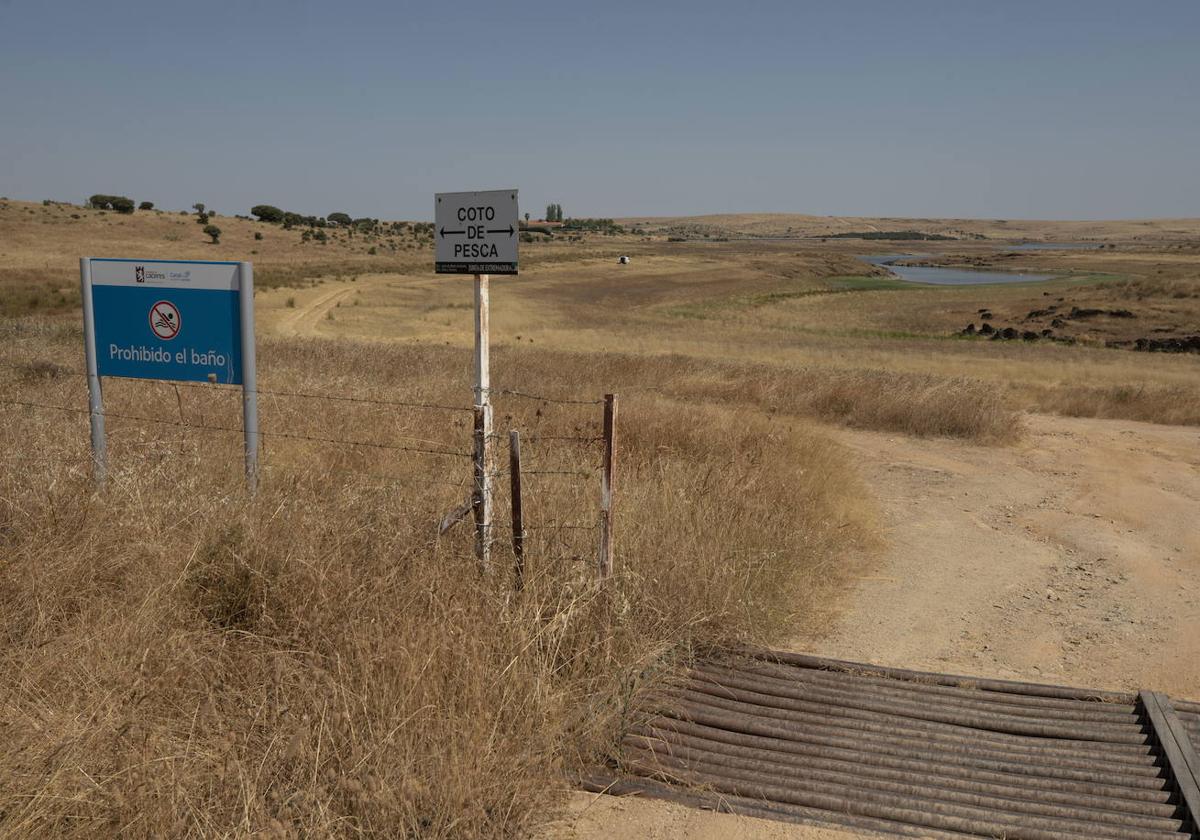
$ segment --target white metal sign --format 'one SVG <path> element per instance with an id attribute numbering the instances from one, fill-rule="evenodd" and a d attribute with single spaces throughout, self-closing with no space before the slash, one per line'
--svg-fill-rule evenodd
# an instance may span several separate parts
<path id="1" fill-rule="evenodd" d="M 435 267 L 437 273 L 476 274 L 518 274 L 518 212 L 517 189 L 491 191 L 440 193 L 435 195 Z"/>

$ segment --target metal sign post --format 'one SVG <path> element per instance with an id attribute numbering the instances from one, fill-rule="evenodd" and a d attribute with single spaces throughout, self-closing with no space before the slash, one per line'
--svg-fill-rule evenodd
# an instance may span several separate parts
<path id="1" fill-rule="evenodd" d="M 257 398 L 253 268 L 252 263 L 243 261 L 239 265 L 239 302 L 243 400 L 244 455 L 247 485 L 251 495 L 257 491 L 259 471 L 259 432 Z"/>
<path id="2" fill-rule="evenodd" d="M 187 261 L 81 258 L 80 265 L 94 473 L 100 485 L 108 478 L 101 376 L 213 383 L 242 385 L 246 476 L 252 493 L 257 487 L 259 438 L 257 405 L 253 303 L 253 268 L 250 262 Z"/>
<path id="3" fill-rule="evenodd" d="M 80 258 L 81 282 L 81 296 L 83 309 L 86 365 L 89 394 L 89 411 L 93 468 L 93 476 L 97 485 L 102 486 L 107 482 L 107 457 L 101 381 L 99 376 L 96 349 L 94 312 L 91 279 L 91 261 L 87 258 Z"/>
<path id="4" fill-rule="evenodd" d="M 474 281 L 475 317 L 475 360 L 476 378 L 475 395 L 474 502 L 476 525 L 476 554 L 484 572 L 490 571 L 490 558 L 492 515 L 491 475 L 492 471 L 492 408 L 490 394 L 490 349 L 489 324 L 490 318 L 489 275 L 476 273 Z"/>
<path id="5" fill-rule="evenodd" d="M 493 456 L 492 451 L 493 412 L 490 391 L 489 274 L 516 275 L 518 270 L 518 219 L 517 190 L 435 194 L 435 272 L 474 275 L 475 342 L 474 435 L 474 485 L 472 503 L 476 525 L 475 551 L 483 572 L 490 571 L 493 508 L 492 499 Z"/>

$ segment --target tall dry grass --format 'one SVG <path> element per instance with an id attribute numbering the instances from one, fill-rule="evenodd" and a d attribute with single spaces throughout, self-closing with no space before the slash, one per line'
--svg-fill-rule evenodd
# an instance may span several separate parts
<path id="1" fill-rule="evenodd" d="M 758 408 L 647 392 L 626 395 L 621 406 L 616 578 L 604 589 L 594 584 L 595 532 L 553 526 L 595 523 L 595 479 L 530 475 L 526 505 L 532 531 L 526 587 L 515 594 L 502 530 L 491 575 L 478 573 L 467 529 L 437 540 L 434 523 L 466 493 L 469 464 L 456 458 L 267 436 L 261 491 L 249 500 L 240 481 L 239 434 L 194 428 L 237 425 L 237 393 L 112 380 L 105 392 L 107 410 L 164 421 L 109 420 L 112 480 L 96 493 L 88 476 L 86 416 L 0 405 L 0 835 L 11 837 L 486 837 L 522 835 L 552 803 L 566 773 L 589 762 L 618 732 L 624 696 L 699 643 L 778 639 L 836 588 L 854 545 L 869 539 L 871 514 L 862 488 L 838 447 L 800 421 L 772 418 Z M 261 344 L 261 387 L 465 404 L 467 356 L 449 349 L 314 342 Z M 469 450 L 468 420 L 453 413 L 263 395 L 265 431 Z M 14 367 L 0 370 L 0 398 L 85 407 L 75 328 L 26 321 L 3 335 Z M 594 359 L 525 352 L 496 366 L 519 378 L 538 370 L 540 389 L 596 397 L 618 379 L 616 367 Z M 531 437 L 595 433 L 600 407 L 558 405 L 499 394 L 498 428 L 519 427 Z M 526 469 L 581 470 L 594 477 L 595 448 L 532 439 L 525 449 Z"/>
<path id="2" fill-rule="evenodd" d="M 1021 416 L 1003 390 L 975 379 L 867 368 L 845 369 L 724 363 L 682 355 L 643 356 L 610 354 L 602 356 L 606 374 L 626 390 L 658 393 L 692 401 L 755 408 L 776 416 L 811 418 L 850 427 L 898 432 L 919 436 L 957 437 L 983 444 L 1005 444 L 1017 439 L 1022 432 Z M 521 368 L 527 377 L 549 376 L 558 364 L 571 364 L 572 354 L 547 354 L 527 358 L 516 352 L 514 361 L 525 358 Z"/>
<path id="3" fill-rule="evenodd" d="M 1067 416 L 1130 420 L 1161 424 L 1195 426 L 1200 425 L 1200 387 L 1184 385 L 1169 385 L 1140 382 L 1123 385 L 1100 386 L 1064 383 L 1054 387 L 1025 386 L 1013 389 L 1025 400 L 1042 410 Z"/>

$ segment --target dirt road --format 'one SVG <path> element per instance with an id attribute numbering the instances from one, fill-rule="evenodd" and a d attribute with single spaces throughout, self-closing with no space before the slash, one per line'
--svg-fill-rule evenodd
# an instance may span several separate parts
<path id="1" fill-rule="evenodd" d="M 793 648 L 818 654 L 913 668 L 1110 688 L 1154 688 L 1180 697 L 1200 699 L 1200 576 L 1200 430 L 1117 421 L 1033 416 L 1023 442 L 1008 448 L 983 447 L 945 439 L 922 440 L 891 434 L 837 430 L 832 432 L 855 452 L 885 514 L 887 547 L 878 565 L 853 586 L 831 631 L 823 639 L 796 639 Z M 685 811 L 676 806 L 575 794 L 554 838 L 647 837 L 731 837 L 749 840 L 851 836 L 728 816 Z"/>
<path id="2" fill-rule="evenodd" d="M 342 283 L 338 283 L 329 288 L 322 288 L 314 294 L 300 295 L 292 293 L 287 296 L 299 304 L 293 308 L 281 309 L 272 314 L 278 315 L 269 324 L 272 331 L 279 335 L 291 337 L 313 335 L 318 333 L 318 328 L 340 301 L 355 292 L 355 287 Z"/>

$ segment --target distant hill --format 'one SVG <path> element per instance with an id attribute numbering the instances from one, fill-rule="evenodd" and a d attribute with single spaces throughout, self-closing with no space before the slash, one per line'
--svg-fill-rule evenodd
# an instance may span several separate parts
<path id="1" fill-rule="evenodd" d="M 1094 239 L 1151 240 L 1200 239 L 1200 218 L 1100 221 L 870 217 L 817 216 L 801 214 L 715 214 L 710 215 L 663 217 L 626 217 L 615 220 L 628 228 L 655 234 L 702 236 L 781 237 L 823 237 L 862 232 L 910 231 L 959 239 L 985 238 L 998 240 L 1079 241 Z"/>

